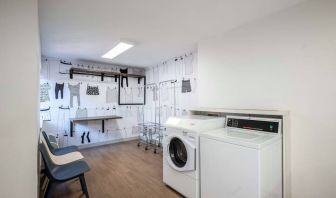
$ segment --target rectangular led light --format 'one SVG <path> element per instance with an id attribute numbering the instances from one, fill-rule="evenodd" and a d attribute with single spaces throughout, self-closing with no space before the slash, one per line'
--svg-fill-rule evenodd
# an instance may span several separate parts
<path id="1" fill-rule="evenodd" d="M 116 57 L 127 50 L 133 47 L 134 45 L 129 43 L 123 42 L 119 42 L 115 47 L 110 50 L 105 54 L 101 57 L 103 58 L 110 59 L 112 59 Z"/>

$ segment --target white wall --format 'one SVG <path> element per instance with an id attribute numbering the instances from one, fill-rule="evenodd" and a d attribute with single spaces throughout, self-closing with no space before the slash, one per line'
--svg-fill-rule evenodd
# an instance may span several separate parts
<path id="1" fill-rule="evenodd" d="M 336 196 L 335 180 L 336 176 L 336 128 L 334 124 L 336 115 L 336 15 L 336 1 L 309 1 L 265 19 L 250 24 L 223 35 L 200 42 L 198 51 L 199 55 L 199 100 L 200 106 L 209 107 L 270 109 L 285 110 L 290 110 L 290 133 L 286 143 L 290 146 L 289 161 L 290 159 L 291 182 L 286 183 L 291 187 L 291 197 L 296 198 L 332 197 Z"/>
<path id="2" fill-rule="evenodd" d="M 175 110 L 175 115 L 179 116 L 188 114 L 188 110 L 197 106 L 197 86 L 198 82 L 197 75 L 197 52 L 186 53 L 178 57 L 167 60 L 152 67 L 146 69 L 147 86 L 146 91 L 145 120 L 145 122 L 165 123 L 169 116 L 174 116 L 174 108 Z M 182 93 L 182 80 L 190 80 L 191 90 L 190 92 Z M 156 86 L 159 90 L 157 94 L 159 96 L 157 100 L 153 100 L 153 87 Z M 175 83 L 167 82 L 172 80 L 176 81 Z M 155 111 L 156 113 L 156 120 L 155 117 Z"/>
<path id="3" fill-rule="evenodd" d="M 0 66 L 1 70 L 0 85 L 1 92 L 0 97 L 0 154 L 1 158 L 0 163 L 0 196 L 4 198 L 18 198 L 25 197 L 30 198 L 37 197 L 37 144 L 38 122 L 38 95 L 39 69 L 40 61 L 39 44 L 37 2 L 36 0 L 28 0 L 24 1 L 14 0 L 2 0 L 0 4 Z"/>

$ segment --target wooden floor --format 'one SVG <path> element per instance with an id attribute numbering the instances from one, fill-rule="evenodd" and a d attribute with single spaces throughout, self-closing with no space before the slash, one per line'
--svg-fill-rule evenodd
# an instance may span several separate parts
<path id="1" fill-rule="evenodd" d="M 153 150 L 145 151 L 143 147 L 137 148 L 137 141 L 132 141 L 128 142 L 93 148 L 82 150 L 81 151 L 92 170 L 85 175 L 90 197 L 95 198 L 106 198 L 110 197 L 123 198 L 148 198 L 153 197 L 168 198 L 183 197 L 162 183 L 162 154 L 153 154 Z M 54 187 L 52 191 L 53 197 L 60 197 L 65 198 L 76 197 L 84 197 L 81 190 L 79 180 L 74 180 Z"/>

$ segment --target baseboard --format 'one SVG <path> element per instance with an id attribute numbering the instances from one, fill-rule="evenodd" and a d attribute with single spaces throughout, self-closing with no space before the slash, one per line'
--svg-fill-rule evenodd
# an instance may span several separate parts
<path id="1" fill-rule="evenodd" d="M 133 137 L 124 138 L 120 139 L 112 140 L 107 141 L 94 143 L 81 145 L 77 146 L 80 148 L 78 149 L 84 149 L 94 147 L 102 146 L 112 144 L 119 143 L 123 142 L 136 140 L 140 138 L 137 136 Z"/>

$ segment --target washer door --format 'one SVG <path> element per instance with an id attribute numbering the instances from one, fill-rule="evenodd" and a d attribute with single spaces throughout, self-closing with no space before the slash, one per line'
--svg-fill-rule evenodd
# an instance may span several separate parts
<path id="1" fill-rule="evenodd" d="M 182 139 L 182 138 L 175 136 L 174 136 L 169 139 L 169 143 L 167 146 L 167 151 L 168 155 L 167 156 L 167 160 L 170 166 L 176 170 L 181 171 L 188 171 L 195 170 L 195 158 L 196 150 L 194 145 L 187 141 Z"/>

